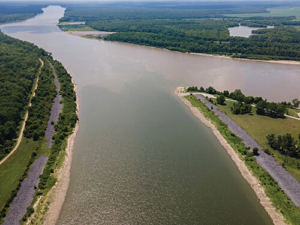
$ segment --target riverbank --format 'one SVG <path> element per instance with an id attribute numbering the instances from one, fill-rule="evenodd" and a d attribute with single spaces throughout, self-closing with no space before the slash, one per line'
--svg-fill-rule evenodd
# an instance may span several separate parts
<path id="1" fill-rule="evenodd" d="M 228 143 L 218 130 L 214 124 L 210 121 L 200 112 L 198 108 L 193 106 L 190 101 L 184 98 L 187 94 L 183 92 L 183 88 L 179 86 L 174 92 L 184 104 L 188 106 L 194 115 L 203 123 L 210 128 L 221 144 L 225 149 L 238 168 L 244 178 L 250 185 L 256 194 L 259 199 L 261 204 L 265 209 L 271 218 L 274 224 L 277 225 L 286 224 L 285 220 L 282 214 L 279 213 L 273 205 L 271 201 L 267 196 L 264 189 L 260 184 L 258 180 L 248 168 L 242 159 L 241 160 L 238 154 Z"/>
<path id="2" fill-rule="evenodd" d="M 121 43 L 131 45 L 135 45 L 147 47 L 161 50 L 173 52 L 177 53 L 194 55 L 198 56 L 213 57 L 219 58 L 230 59 L 240 61 L 258 62 L 267 63 L 281 64 L 290 65 L 300 65 L 300 62 L 296 61 L 282 60 L 263 60 L 255 59 L 237 58 L 233 58 L 228 56 L 220 55 L 209 54 L 203 53 L 185 52 L 175 51 L 164 48 L 160 48 L 152 46 L 142 45 L 124 42 L 118 42 Z M 108 41 L 109 40 L 106 40 L 100 39 L 104 41 Z M 109 41 L 111 42 L 116 42 L 114 41 Z M 68 33 L 70 34 L 71 33 L 67 32 Z M 73 35 L 72 33 L 71 35 Z M 83 37 L 82 35 L 81 37 Z"/>
<path id="3" fill-rule="evenodd" d="M 73 156 L 73 152 L 75 140 L 77 133 L 79 129 L 79 118 L 75 127 L 73 133 L 69 137 L 67 141 L 67 146 L 65 150 L 66 154 L 62 167 L 58 171 L 54 172 L 57 174 L 57 182 L 48 195 L 49 195 L 50 205 L 47 207 L 49 208 L 45 216 L 45 220 L 44 220 L 43 224 L 56 224 L 60 214 L 66 196 L 70 181 L 70 173 Z M 74 90 L 76 94 L 77 116 L 79 117 L 79 110 L 80 108 L 78 95 L 77 91 L 77 87 L 73 77 L 66 67 L 64 65 L 65 70 L 72 76 L 72 82 L 74 86 Z"/>

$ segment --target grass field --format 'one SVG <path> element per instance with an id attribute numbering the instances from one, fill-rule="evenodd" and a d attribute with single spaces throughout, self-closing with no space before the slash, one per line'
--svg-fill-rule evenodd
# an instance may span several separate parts
<path id="1" fill-rule="evenodd" d="M 273 133 L 277 136 L 278 135 L 282 135 L 287 133 L 291 133 L 294 137 L 298 139 L 298 135 L 300 132 L 300 121 L 290 118 L 273 118 L 265 116 L 257 115 L 253 106 L 252 113 L 248 114 L 240 115 L 236 115 L 232 113 L 230 108 L 233 106 L 234 102 L 230 101 L 226 101 L 226 105 L 218 105 L 221 111 L 225 112 L 226 114 L 240 126 L 252 137 L 256 140 L 263 149 L 268 149 L 276 160 L 281 164 L 285 164 L 286 169 L 300 182 L 300 170 L 298 167 L 298 162 L 300 165 L 300 159 L 294 159 L 281 154 L 279 151 L 271 149 L 268 145 L 267 141 L 266 136 Z M 285 162 L 286 159 L 289 162 Z"/>
<path id="2" fill-rule="evenodd" d="M 0 167 L 0 209 L 2 209 L 4 205 L 10 196 L 11 191 L 17 187 L 19 180 L 22 176 L 31 157 L 32 152 L 35 151 L 39 144 L 39 142 L 29 139 L 23 138 L 18 148 Z M 41 148 L 38 152 L 38 156 L 41 155 L 48 155 L 50 149 L 46 145 L 45 141 L 44 141 Z"/>
<path id="3" fill-rule="evenodd" d="M 300 109 L 289 109 L 289 115 L 293 116 L 297 118 L 299 118 L 298 113 L 300 113 Z"/>
<path id="4" fill-rule="evenodd" d="M 296 16 L 297 19 L 300 19 L 300 7 L 288 7 L 284 6 L 286 7 L 280 7 L 270 8 L 266 9 L 272 13 L 259 13 L 241 14 L 224 14 L 225 16 L 232 17 L 258 17 L 256 16 L 265 17 L 277 17 L 292 16 Z"/>

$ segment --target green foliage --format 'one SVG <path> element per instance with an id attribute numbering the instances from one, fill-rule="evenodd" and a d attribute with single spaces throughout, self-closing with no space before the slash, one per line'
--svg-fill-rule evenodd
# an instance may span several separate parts
<path id="1" fill-rule="evenodd" d="M 0 108 L 0 160 L 6 156 L 10 152 L 14 145 L 14 140 L 17 136 L 19 128 L 25 114 L 30 97 L 34 82 L 37 76 L 40 67 L 39 56 L 45 54 L 45 51 L 30 43 L 21 41 L 10 37 L 0 32 Z"/>
<path id="2" fill-rule="evenodd" d="M 26 122 L 26 126 L 24 132 L 24 136 L 27 138 L 33 138 L 35 141 L 39 139 L 44 137 L 47 124 L 50 114 L 52 106 L 52 102 L 56 95 L 56 88 L 54 82 L 54 76 L 49 64 L 44 60 L 45 62 L 39 77 L 38 86 L 36 91 L 36 95 L 31 100 L 32 105 L 29 109 L 28 118 Z"/>
<path id="3" fill-rule="evenodd" d="M 281 103 L 267 102 L 266 100 L 264 101 L 259 101 L 256 106 L 256 113 L 259 115 L 267 115 L 271 117 L 277 118 L 278 117 L 283 117 L 287 110 L 285 105 Z"/>
<path id="4" fill-rule="evenodd" d="M 231 13 L 264 12 L 268 12 L 266 9 L 271 6 L 278 6 L 274 3 L 234 3 L 202 3 L 190 2 L 185 4 L 172 2 L 172 5 L 155 3 L 142 3 L 138 5 L 131 3 L 124 5 L 120 3 L 112 4 L 86 4 L 72 5 L 67 8 L 65 15 L 60 21 L 86 21 L 86 25 L 96 30 L 104 31 L 117 32 L 117 33 L 106 36 L 105 40 L 131 43 L 136 44 L 150 46 L 183 52 L 191 52 L 224 55 L 239 58 L 268 60 L 272 59 L 277 60 L 300 60 L 300 47 L 299 43 L 300 31 L 293 26 L 300 25 L 300 21 L 295 21 L 295 16 L 286 16 L 266 18 L 262 17 L 229 18 L 223 14 Z M 237 37 L 231 37 L 227 28 L 237 26 L 240 24 L 258 27 L 265 27 L 269 25 L 275 25 L 275 29 L 264 29 L 253 31 L 257 35 L 253 35 L 249 38 Z"/>
<path id="5" fill-rule="evenodd" d="M 50 155 L 47 162 L 42 174 L 40 176 L 40 182 L 37 188 L 44 190 L 44 189 L 49 190 L 49 186 L 53 185 L 53 182 L 51 182 L 51 172 L 55 169 L 56 165 L 55 163 L 59 154 L 61 150 L 64 150 L 65 146 L 64 142 L 67 137 L 72 133 L 78 119 L 76 112 L 76 94 L 74 90 L 74 85 L 73 85 L 71 77 L 60 62 L 54 60 L 50 57 L 47 58 L 53 65 L 59 81 L 61 89 L 60 93 L 62 96 L 62 105 L 63 103 L 62 113 L 60 113 L 58 121 L 55 127 L 56 132 L 53 138 L 54 142 L 52 146 Z"/>
<path id="6" fill-rule="evenodd" d="M 162 2 L 139 2 L 139 4 L 126 2 L 128 3 L 98 3 L 70 4 L 67 8 L 64 17 L 60 19 L 60 22 L 73 21 L 86 21 L 109 20 L 123 21 L 132 20 L 164 20 L 168 19 L 177 20 L 201 18 L 216 18 L 225 17 L 221 14 L 230 13 L 262 13 L 267 12 L 266 8 L 271 5 L 257 5 L 250 3 L 245 3 L 235 2 L 233 5 L 231 2 L 225 3 L 217 2 L 219 3 L 197 2 Z"/>
<path id="7" fill-rule="evenodd" d="M 254 155 L 258 155 L 258 150 L 260 150 L 256 147 L 253 148 L 253 153 Z"/>
<path id="8" fill-rule="evenodd" d="M 298 108 L 300 103 L 299 99 L 295 98 L 297 99 L 293 99 L 292 102 L 294 107 L 297 108 Z"/>
<path id="9" fill-rule="evenodd" d="M 282 154 L 291 156 L 292 157 L 299 158 L 300 156 L 299 152 L 298 151 L 297 140 L 289 133 L 284 134 L 286 135 L 278 135 L 276 138 L 275 134 L 273 134 L 267 135 L 268 145 L 272 148 L 276 150 L 279 150 Z"/>
<path id="10" fill-rule="evenodd" d="M 22 176 L 19 180 L 17 186 L 14 190 L 11 191 L 10 196 L 7 200 L 3 208 L 1 209 L 0 214 L 0 223 L 1 223 L 7 214 L 11 203 L 16 196 L 21 187 L 21 185 L 24 179 L 26 178 L 29 171 L 31 165 L 35 160 L 37 155 L 36 153 L 41 147 L 41 143 L 39 143 L 38 146 L 35 151 L 32 152 L 30 159 L 27 164 L 26 168 L 24 171 Z M 32 211 L 30 210 L 29 210 L 30 212 Z"/>
<path id="11" fill-rule="evenodd" d="M 217 97 L 217 103 L 223 105 L 225 103 L 225 99 L 224 95 L 221 95 Z"/>
<path id="12" fill-rule="evenodd" d="M 35 16 L 36 15 L 43 12 L 41 8 L 46 7 L 46 5 L 28 5 L 28 3 L 23 3 L 19 2 L 14 4 L 10 2 L 1 2 L 0 5 L 0 23 L 5 23 L 15 21 L 25 20 Z"/>
<path id="13" fill-rule="evenodd" d="M 240 103 L 240 102 L 238 103 L 234 103 L 233 106 L 234 104 L 233 111 L 232 109 L 233 114 L 243 114 L 250 113 L 252 110 L 252 106 L 248 104 Z"/>
<path id="14" fill-rule="evenodd" d="M 252 153 L 248 152 L 248 148 L 245 147 L 241 139 L 235 135 L 228 129 L 227 125 L 223 122 L 211 111 L 207 108 L 205 104 L 200 101 L 193 96 L 186 96 L 185 98 L 189 100 L 192 104 L 200 110 L 206 118 L 210 119 L 217 128 L 222 135 L 236 152 L 245 157 L 240 157 L 245 163 L 248 167 L 259 180 L 261 185 L 263 186 L 267 195 L 271 200 L 273 204 L 283 215 L 289 223 L 294 224 L 299 224 L 300 218 L 300 209 L 291 202 L 291 201 L 281 189 L 276 181 L 265 171 L 258 165 Z"/>

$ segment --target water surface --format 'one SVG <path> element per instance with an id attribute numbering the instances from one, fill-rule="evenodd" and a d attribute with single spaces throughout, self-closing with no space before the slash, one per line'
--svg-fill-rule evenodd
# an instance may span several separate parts
<path id="1" fill-rule="evenodd" d="M 252 31 L 255 30 L 264 29 L 262 28 L 242 26 L 237 26 L 239 27 L 234 27 L 228 28 L 229 32 L 230 32 L 230 36 L 246 37 L 246 38 L 250 37 L 251 34 L 252 36 Z M 274 28 L 274 26 L 267 26 L 267 28 Z"/>
<path id="2" fill-rule="evenodd" d="M 247 94 L 262 96 L 271 100 L 288 100 L 299 96 L 299 66 L 262 63 L 178 53 L 148 47 L 86 39 L 63 33 L 55 26 L 65 10 L 58 6 L 49 6 L 42 14 L 28 21 L 0 26 L 3 32 L 11 36 L 32 42 L 50 52 L 70 70 L 78 86 L 80 105 L 80 129 L 76 138 L 69 190 L 58 223 L 60 224 L 271 224 L 271 220 L 260 204 L 254 192 L 240 174 L 236 167 L 210 130 L 194 117 L 189 110 L 172 92 L 178 86 L 192 85 L 205 86 L 211 85 L 220 90 L 240 88 Z"/>

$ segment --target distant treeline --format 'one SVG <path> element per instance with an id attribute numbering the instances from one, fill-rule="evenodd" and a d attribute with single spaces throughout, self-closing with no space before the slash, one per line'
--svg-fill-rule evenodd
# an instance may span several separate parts
<path id="1" fill-rule="evenodd" d="M 0 4 L 0 23 L 10 22 L 15 21 L 25 20 L 35 16 L 36 15 L 43 12 L 42 8 L 48 6 L 45 4 L 41 5 L 37 5 L 33 4 L 34 5 L 28 5 L 28 3 L 20 2 L 13 3 L 9 2 L 3 2 L 1 3 Z"/>
<path id="2" fill-rule="evenodd" d="M 17 134 L 26 111 L 33 86 L 35 80 L 40 66 L 39 56 L 46 55 L 45 51 L 30 43 L 18 40 L 5 35 L 0 31 L 0 160 L 11 151 L 14 144 L 14 139 L 17 138 Z"/>
<path id="3" fill-rule="evenodd" d="M 238 3 L 234 4 L 230 3 L 190 3 L 186 5 L 178 3 L 172 5 L 168 4 L 165 5 L 152 3 L 148 3 L 137 5 L 133 3 L 121 4 L 88 4 L 68 6 L 64 17 L 60 19 L 61 22 L 68 21 L 86 21 L 87 25 L 97 30 L 113 32 L 117 33 L 106 36 L 105 40 L 130 43 L 168 49 L 183 52 L 191 52 L 222 55 L 239 58 L 257 59 L 266 60 L 300 60 L 300 47 L 299 42 L 300 30 L 294 27 L 300 25 L 300 21 L 295 21 L 296 16 L 278 17 L 252 17 L 242 18 L 226 17 L 224 14 L 267 12 L 267 8 L 273 6 L 278 6 L 274 3 Z M 237 37 L 231 37 L 227 28 L 239 25 L 240 22 L 242 25 L 258 27 L 277 26 L 273 29 L 264 29 L 252 32 L 260 35 L 253 35 L 249 38 Z"/>
<path id="4" fill-rule="evenodd" d="M 223 3 L 219 2 L 215 3 L 202 2 L 187 2 L 183 3 L 179 2 L 165 2 L 161 3 L 157 2 L 142 2 L 136 3 L 132 2 L 120 3 L 122 2 L 114 3 L 110 3 L 98 3 L 70 4 L 64 3 L 67 8 L 64 17 L 60 19 L 60 22 L 79 21 L 88 21 L 111 20 L 171 20 L 196 19 L 209 18 L 224 18 L 223 14 L 248 13 L 266 13 L 268 12 L 266 8 L 275 6 L 274 4 L 270 3 L 262 5 L 260 4 L 232 2 Z"/>

